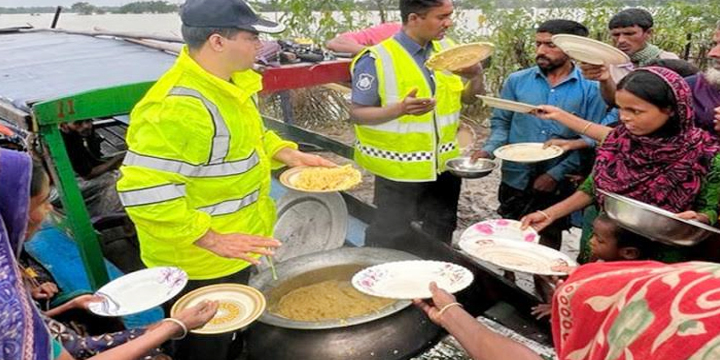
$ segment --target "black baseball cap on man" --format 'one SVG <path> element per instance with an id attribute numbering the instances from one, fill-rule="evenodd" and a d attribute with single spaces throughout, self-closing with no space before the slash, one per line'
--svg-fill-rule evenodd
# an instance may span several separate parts
<path id="1" fill-rule="evenodd" d="M 192 27 L 234 28 L 257 33 L 279 33 L 285 30 L 285 26 L 271 21 L 260 18 L 250 6 L 245 1 L 239 0 L 187 0 L 181 7 L 180 15 L 183 24 Z"/>

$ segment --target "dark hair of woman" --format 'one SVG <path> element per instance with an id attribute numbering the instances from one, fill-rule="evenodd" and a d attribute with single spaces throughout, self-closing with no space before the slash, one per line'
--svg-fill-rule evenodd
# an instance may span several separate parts
<path id="1" fill-rule="evenodd" d="M 617 86 L 617 91 L 624 90 L 643 100 L 652 104 L 661 109 L 668 109 L 672 112 L 666 124 L 650 136 L 655 137 L 670 137 L 676 135 L 680 132 L 680 120 L 678 115 L 677 102 L 672 88 L 660 77 L 648 71 L 634 71 L 622 79 Z"/>

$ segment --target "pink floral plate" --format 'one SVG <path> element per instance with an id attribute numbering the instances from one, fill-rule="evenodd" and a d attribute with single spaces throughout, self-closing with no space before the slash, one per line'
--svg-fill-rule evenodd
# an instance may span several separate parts
<path id="1" fill-rule="evenodd" d="M 430 298 L 429 283 L 434 282 L 441 288 L 451 293 L 458 292 L 471 284 L 474 278 L 472 273 L 464 267 L 452 263 L 426 260 L 414 260 L 385 263 L 367 268 L 355 274 L 352 279 L 353 286 L 359 291 L 372 296 L 404 300 Z"/>
<path id="2" fill-rule="evenodd" d="M 572 267 L 577 266 L 576 262 L 563 253 L 548 247 L 530 242 L 510 241 L 499 241 L 488 239 L 470 240 L 466 239 L 458 244 L 464 252 L 477 259 L 488 262 L 504 269 L 514 271 L 540 275 L 568 275 L 565 273 L 552 269 L 556 266 L 561 266 Z"/>
<path id="3" fill-rule="evenodd" d="M 133 314 L 141 312 L 162 304 L 171 299 L 184 288 L 188 280 L 187 274 L 181 269 L 174 267 L 154 267 L 133 272 L 120 277 L 101 287 L 95 294 L 104 300 L 89 304 L 89 310 L 97 315 L 113 317 Z"/>
<path id="4" fill-rule="evenodd" d="M 517 241 L 533 243 L 538 243 L 540 236 L 534 229 L 530 228 L 521 231 L 521 223 L 515 220 L 501 219 L 495 220 L 488 220 L 480 222 L 470 226 L 461 234 L 460 241 L 475 241 L 483 239 L 490 239 L 500 241 Z"/>

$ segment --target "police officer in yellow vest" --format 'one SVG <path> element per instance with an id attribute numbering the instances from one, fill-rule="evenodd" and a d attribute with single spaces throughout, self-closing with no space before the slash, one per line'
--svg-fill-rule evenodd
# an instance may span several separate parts
<path id="1" fill-rule="evenodd" d="M 248 267 L 281 243 L 272 238 L 276 211 L 270 195 L 271 170 L 285 165 L 335 166 L 330 162 L 317 156 L 298 152 L 295 144 L 284 140 L 264 126 L 256 105 L 256 94 L 262 88 L 261 76 L 251 69 L 260 46 L 258 32 L 275 33 L 283 31 L 284 27 L 258 17 L 243 0 L 187 0 L 181 10 L 182 34 L 186 44 L 173 67 L 159 79 L 132 111 L 131 124 L 127 133 L 128 153 L 120 170 L 122 174 L 117 186 L 124 206 L 136 226 L 143 260 L 147 266 L 176 266 L 188 272 L 190 280 L 183 293 L 207 285 L 219 283 L 246 283 L 249 275 Z M 187 339 L 176 344 L 175 359 L 235 359 L 241 346 L 240 337 L 232 333 L 222 338 Z"/>
<path id="2" fill-rule="evenodd" d="M 461 180 L 446 172 L 445 161 L 460 155 L 456 139 L 462 102 L 471 103 L 476 100 L 475 95 L 484 92 L 482 67 L 478 65 L 453 73 L 429 70 L 424 64 L 430 55 L 453 44 L 444 34 L 452 24 L 453 5 L 451 0 L 400 0 L 400 9 L 403 26 L 402 30 L 389 39 L 360 53 L 352 65 L 352 112 L 356 132 L 355 159 L 357 163 L 375 175 L 374 202 L 378 209 L 377 215 L 366 231 L 366 245 L 405 249 L 412 242 L 411 221 L 421 221 L 424 232 L 441 241 L 450 243 L 457 220 L 457 209 Z M 466 85 L 461 77 L 468 79 Z"/>

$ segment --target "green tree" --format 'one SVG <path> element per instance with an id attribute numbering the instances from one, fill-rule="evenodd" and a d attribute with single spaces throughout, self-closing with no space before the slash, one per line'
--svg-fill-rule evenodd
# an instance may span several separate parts
<path id="1" fill-rule="evenodd" d="M 87 2 L 77 2 L 72 5 L 70 9 L 71 11 L 81 15 L 90 15 L 96 12 L 97 8 L 89 3 Z"/>
<path id="2" fill-rule="evenodd" d="M 136 14 L 147 13 L 168 13 L 177 12 L 179 6 L 175 4 L 171 4 L 166 1 L 139 1 L 126 4 L 120 7 L 117 11 L 117 13 L 132 13 Z"/>

